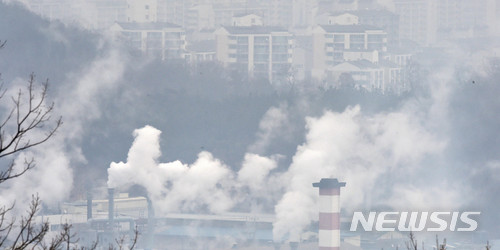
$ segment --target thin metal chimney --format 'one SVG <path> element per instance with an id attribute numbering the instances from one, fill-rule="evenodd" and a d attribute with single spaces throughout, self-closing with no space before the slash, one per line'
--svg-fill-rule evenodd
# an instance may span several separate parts
<path id="1" fill-rule="evenodd" d="M 114 219 L 114 188 L 108 188 L 108 221 L 109 219 L 110 228 L 113 229 Z"/>
<path id="2" fill-rule="evenodd" d="M 324 178 L 317 183 L 313 183 L 313 187 L 318 187 L 320 196 L 319 201 L 319 250 L 340 250 L 340 199 L 339 199 L 341 187 L 345 187 L 346 183 L 344 182 L 340 182 L 336 179 Z"/>
<path id="3" fill-rule="evenodd" d="M 153 249 L 154 243 L 154 236 L 155 224 L 155 220 L 154 207 L 151 199 L 150 199 L 148 195 L 146 198 L 147 199 L 148 217 L 147 222 L 148 220 L 148 229 L 147 244 L 147 248 L 145 249 Z"/>
<path id="4" fill-rule="evenodd" d="M 87 192 L 87 220 L 93 219 L 92 218 L 92 213 L 93 201 L 92 192 L 93 191 L 89 190 Z"/>
<path id="5" fill-rule="evenodd" d="M 297 242 L 289 242 L 290 248 L 292 250 L 298 250 L 298 247 L 299 243 Z"/>

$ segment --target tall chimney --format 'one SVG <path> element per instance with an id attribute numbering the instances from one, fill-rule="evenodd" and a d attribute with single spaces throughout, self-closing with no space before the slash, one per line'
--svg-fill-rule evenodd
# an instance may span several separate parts
<path id="1" fill-rule="evenodd" d="M 114 219 L 114 188 L 108 188 L 108 221 L 109 219 L 110 228 L 113 229 Z"/>
<path id="2" fill-rule="evenodd" d="M 92 218 L 92 211 L 93 203 L 92 192 L 93 191 L 89 190 L 87 192 L 87 220 L 93 219 Z"/>
<path id="3" fill-rule="evenodd" d="M 154 236 L 155 224 L 155 220 L 154 207 L 151 199 L 150 199 L 148 195 L 146 198 L 147 199 L 148 217 L 147 221 L 148 225 L 147 245 L 147 250 L 153 249 L 154 243 Z"/>
<path id="4" fill-rule="evenodd" d="M 298 250 L 298 247 L 299 243 L 297 242 L 289 242 L 290 248 L 292 250 Z"/>
<path id="5" fill-rule="evenodd" d="M 313 183 L 313 187 L 318 187 L 319 189 L 319 250 L 340 250 L 340 199 L 339 199 L 341 187 L 345 187 L 346 183 L 344 182 L 340 182 L 336 179 L 324 178 L 317 183 Z"/>

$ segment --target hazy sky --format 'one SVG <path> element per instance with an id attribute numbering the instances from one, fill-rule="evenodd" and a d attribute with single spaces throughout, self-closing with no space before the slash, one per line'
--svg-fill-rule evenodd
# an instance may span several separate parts
<path id="1" fill-rule="evenodd" d="M 413 91 L 402 96 L 345 89 L 322 89 L 307 83 L 276 88 L 262 81 L 236 76 L 216 65 L 208 65 L 195 72 L 179 64 L 135 56 L 128 48 L 104 35 L 41 19 L 17 7 L 1 3 L 0 9 L 0 40 L 7 40 L 6 47 L 0 51 L 0 71 L 9 95 L 24 84 L 30 72 L 36 72 L 39 80 L 48 78 L 51 84 L 50 97 L 56 106 L 55 114 L 63 116 L 64 125 L 55 137 L 44 145 L 16 157 L 17 162 L 30 155 L 37 159 L 37 167 L 23 176 L 0 187 L 0 204 L 7 204 L 15 200 L 21 212 L 33 193 L 38 193 L 48 205 L 56 206 L 59 202 L 83 197 L 85 185 L 90 182 L 94 187 L 106 185 L 125 191 L 132 185 L 142 185 L 152 197 L 159 216 L 169 212 L 207 212 L 216 213 L 246 209 L 245 212 L 275 213 L 277 218 L 274 229 L 275 239 L 280 240 L 287 235 L 294 239 L 317 218 L 317 191 L 310 184 L 326 177 L 338 178 L 348 184 L 342 191 L 342 206 L 346 216 L 355 211 L 366 211 L 381 207 L 401 211 L 410 209 L 454 211 L 472 209 L 483 212 L 480 222 L 481 228 L 498 233 L 500 217 L 497 213 L 498 199 L 496 193 L 500 185 L 499 92 L 500 68 L 498 38 L 464 40 L 440 44 L 438 48 L 422 48 L 415 58 L 415 82 Z M 0 108 L 0 115 L 5 116 L 5 108 Z"/>

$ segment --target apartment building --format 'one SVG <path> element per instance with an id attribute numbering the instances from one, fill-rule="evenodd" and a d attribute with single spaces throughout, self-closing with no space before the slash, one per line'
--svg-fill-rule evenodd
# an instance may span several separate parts
<path id="1" fill-rule="evenodd" d="M 368 25 L 380 28 L 387 32 L 388 44 L 396 45 L 399 41 L 399 16 L 392 12 L 385 10 L 353 10 L 355 11 L 336 12 L 328 13 L 324 13 L 316 17 L 316 23 L 320 25 Z"/>
<path id="2" fill-rule="evenodd" d="M 265 26 L 227 26 L 219 28 L 215 33 L 216 39 L 216 58 L 227 67 L 235 69 L 242 72 L 248 72 L 249 76 L 254 77 L 263 77 L 269 79 L 270 82 L 278 82 L 283 80 L 287 77 L 292 61 L 292 43 L 293 45 L 292 35 L 285 29 L 277 27 Z"/>
<path id="3" fill-rule="evenodd" d="M 311 73 L 312 77 L 318 79 L 325 79 L 328 68 L 345 61 L 347 57 L 353 59 L 364 59 L 375 51 L 380 52 L 387 51 L 387 33 L 380 28 L 364 25 L 320 25 L 312 30 L 313 50 L 313 57 Z M 352 55 L 357 54 L 357 56 Z"/>
<path id="4" fill-rule="evenodd" d="M 177 59 L 182 58 L 186 47 L 185 33 L 182 27 L 171 23 L 115 23 L 111 28 L 111 30 L 119 35 L 129 45 L 147 55 L 160 57 L 162 60 Z"/>
<path id="5" fill-rule="evenodd" d="M 431 0 L 394 0 L 395 12 L 399 15 L 400 19 L 399 34 L 401 39 L 416 42 L 423 46 L 427 46 L 436 42 L 436 38 L 438 26 L 437 9 L 437 1 Z"/>
<path id="6" fill-rule="evenodd" d="M 92 28 L 99 30 L 109 29 L 115 22 L 127 22 L 127 10 L 128 6 L 126 1 L 120 0 L 88 0 L 87 2 L 92 6 L 88 9 L 93 10 L 89 15 L 92 22 Z"/>

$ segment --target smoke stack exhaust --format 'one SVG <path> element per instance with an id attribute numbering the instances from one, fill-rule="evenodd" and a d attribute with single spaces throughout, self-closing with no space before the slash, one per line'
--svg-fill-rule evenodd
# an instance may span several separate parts
<path id="1" fill-rule="evenodd" d="M 114 220 L 114 188 L 108 188 L 108 218 L 111 230 L 113 228 Z"/>
<path id="2" fill-rule="evenodd" d="M 93 219 L 92 218 L 92 214 L 93 200 L 92 193 L 89 189 L 89 191 L 87 191 L 87 220 Z"/>
<path id="3" fill-rule="evenodd" d="M 340 199 L 339 199 L 341 187 L 345 187 L 346 183 L 344 182 L 340 182 L 336 179 L 324 178 L 317 183 L 313 183 L 313 187 L 319 187 L 319 193 L 319 250 L 340 250 Z"/>

